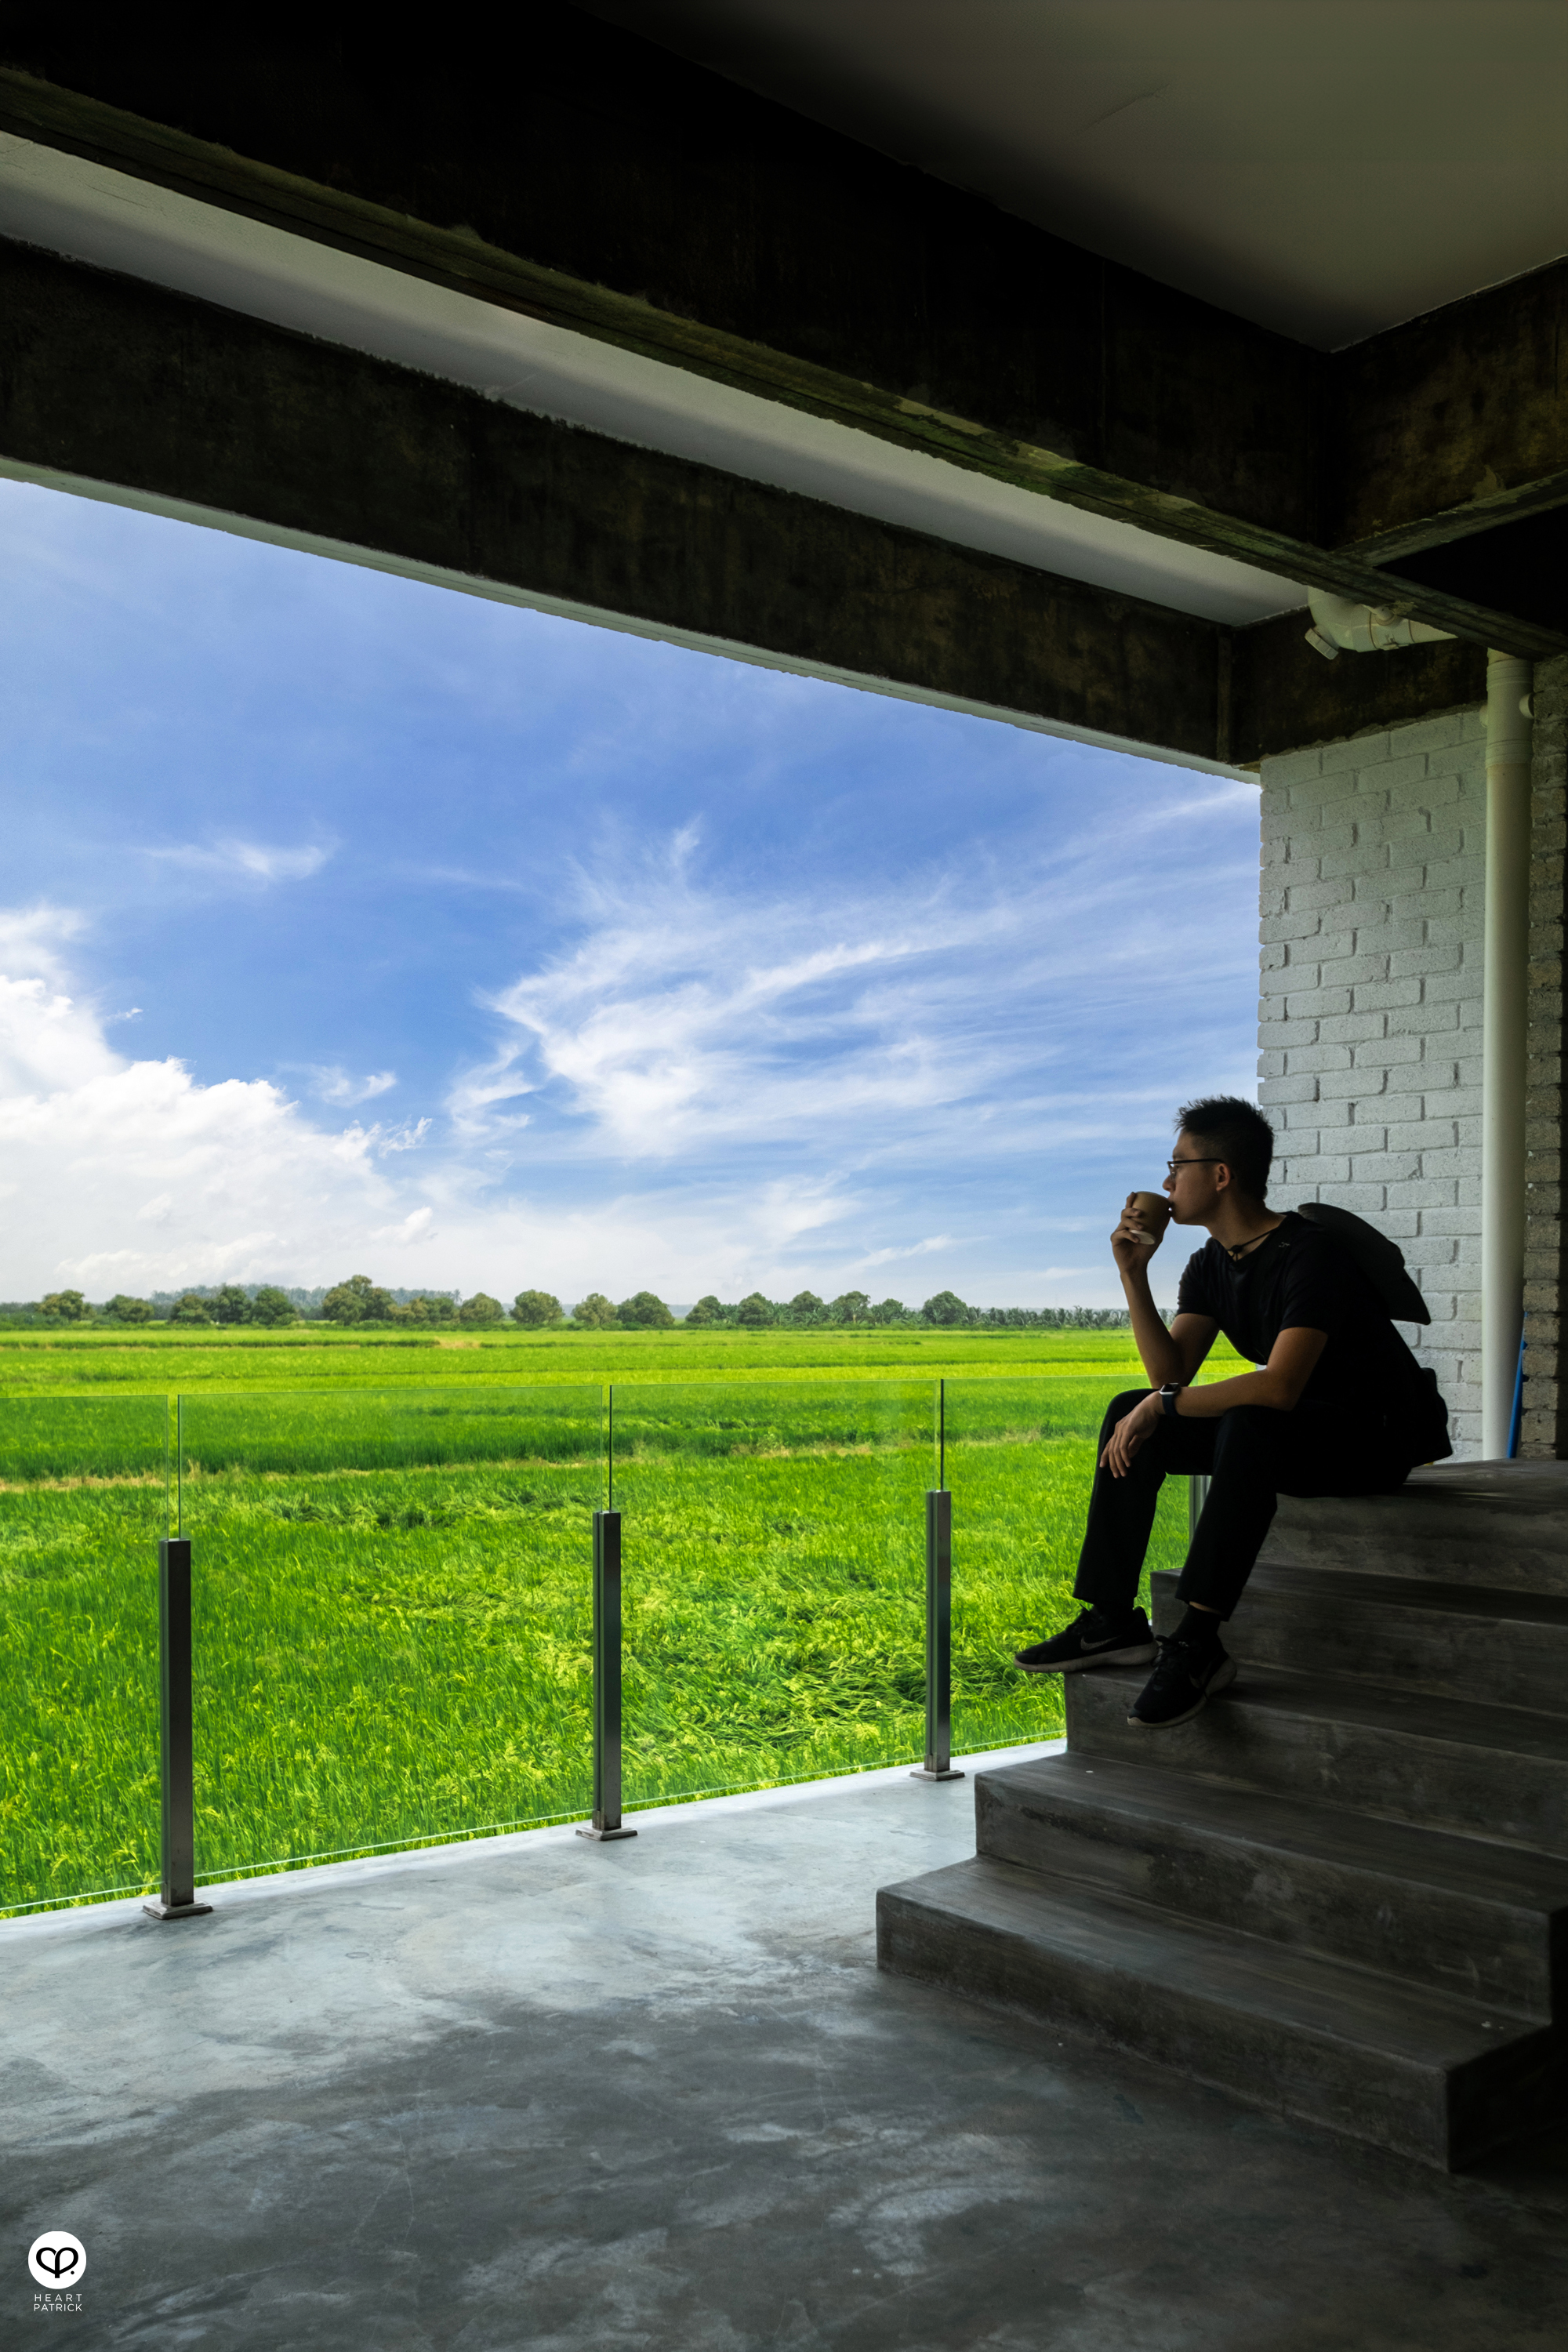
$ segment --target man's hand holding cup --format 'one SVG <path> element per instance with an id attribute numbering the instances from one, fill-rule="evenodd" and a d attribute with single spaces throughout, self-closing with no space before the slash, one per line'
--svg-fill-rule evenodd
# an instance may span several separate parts
<path id="1" fill-rule="evenodd" d="M 1163 1194 L 1148 1192 L 1132 1192 L 1128 1194 L 1121 1220 L 1111 1237 L 1112 1255 L 1119 1267 L 1129 1272 L 1145 1267 L 1160 1244 L 1170 1217 L 1170 1205 Z"/>

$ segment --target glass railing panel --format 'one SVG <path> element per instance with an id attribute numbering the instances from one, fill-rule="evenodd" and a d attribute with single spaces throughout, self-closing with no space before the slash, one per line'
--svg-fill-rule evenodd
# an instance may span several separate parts
<path id="1" fill-rule="evenodd" d="M 5 1659 L 0 1744 L 0 1912 L 10 1913 L 156 1887 L 160 1868 L 158 1542 L 167 1529 L 168 1409 L 164 1397 L 49 1397 L 0 1401 L 0 1628 Z"/>
<path id="2" fill-rule="evenodd" d="M 1064 1728 L 1061 1677 L 1026 1676 L 1012 1664 L 1013 1653 L 1068 1623 L 1081 1605 L 1071 1598 L 1103 1417 L 1115 1396 L 1139 1383 L 1125 1372 L 1068 1373 L 1023 1378 L 956 1378 L 944 1382 L 942 1425 L 945 1477 L 952 1496 L 953 1755 L 1060 1738 Z M 1139 1595 L 1147 1603 L 1150 1571 L 1181 1567 L 1186 1554 L 1188 1481 L 1173 1476 L 1162 1487 Z"/>
<path id="3" fill-rule="evenodd" d="M 924 1493 L 934 1482 L 934 1384 L 924 1381 L 767 1381 L 618 1385 L 613 1391 L 611 1456 L 614 1507 L 623 1514 L 625 1804 L 629 1808 L 706 1792 L 754 1788 L 921 1759 L 923 1749 Z"/>
<path id="4" fill-rule="evenodd" d="M 180 1400 L 175 1448 L 181 1531 L 192 1540 L 195 1827 L 198 1885 L 247 1872 L 489 1832 L 586 1813 L 591 1797 L 591 1518 L 604 1499 L 601 1388 L 450 1386 L 435 1391 L 193 1395 Z"/>

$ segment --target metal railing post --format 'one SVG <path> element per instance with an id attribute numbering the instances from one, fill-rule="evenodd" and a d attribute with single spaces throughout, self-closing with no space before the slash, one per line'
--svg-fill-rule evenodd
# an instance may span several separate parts
<path id="1" fill-rule="evenodd" d="M 944 1488 L 926 1492 L 926 1727 L 924 1764 L 910 1776 L 934 1781 L 960 1780 L 966 1776 L 951 1765 L 952 1533 L 952 1493 Z"/>
<path id="2" fill-rule="evenodd" d="M 604 1509 L 594 1514 L 593 1651 L 594 1784 L 592 1824 L 579 1827 L 577 1835 L 602 1842 L 636 1837 L 637 1831 L 623 1826 L 621 1779 L 621 1513 Z"/>
<path id="3" fill-rule="evenodd" d="M 195 1900 L 195 1883 L 191 1540 L 185 1537 L 162 1539 L 159 1552 L 162 1841 L 161 1896 L 142 1906 L 148 1915 L 163 1919 L 206 1915 L 213 1906 Z"/>

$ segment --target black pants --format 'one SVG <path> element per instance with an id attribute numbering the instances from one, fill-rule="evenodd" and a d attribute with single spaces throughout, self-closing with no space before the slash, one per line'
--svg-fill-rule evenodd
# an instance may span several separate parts
<path id="1" fill-rule="evenodd" d="M 1118 1480 L 1107 1467 L 1097 1467 L 1074 1593 L 1080 1601 L 1122 1609 L 1133 1606 L 1162 1484 L 1167 1475 L 1208 1474 L 1212 1482 L 1177 1589 L 1179 1598 L 1229 1616 L 1237 1604 L 1274 1516 L 1278 1496 L 1348 1496 L 1396 1491 L 1408 1474 L 1408 1461 L 1384 1432 L 1331 1406 L 1302 1402 L 1289 1412 L 1240 1405 L 1215 1418 L 1165 1417 L 1140 1447 L 1127 1474 Z M 1101 1452 L 1117 1425 L 1148 1393 L 1132 1390 L 1113 1400 L 1101 1427 Z"/>

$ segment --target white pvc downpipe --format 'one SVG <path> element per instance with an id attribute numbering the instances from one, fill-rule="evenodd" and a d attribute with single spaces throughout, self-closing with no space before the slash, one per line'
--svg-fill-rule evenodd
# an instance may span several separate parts
<path id="1" fill-rule="evenodd" d="M 1531 723 L 1529 714 L 1532 667 L 1527 660 L 1492 651 L 1488 665 L 1481 1181 L 1481 1454 L 1486 1460 L 1506 1459 L 1522 1321 L 1526 1186 L 1525 1118 Z"/>

